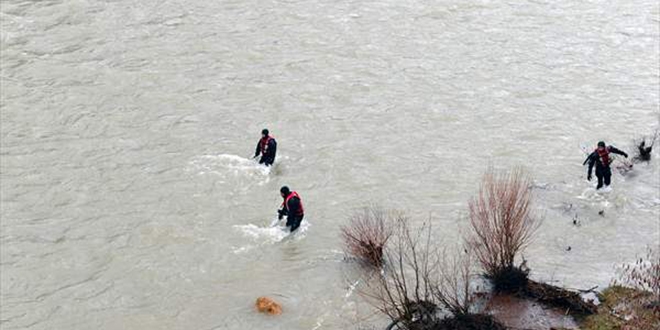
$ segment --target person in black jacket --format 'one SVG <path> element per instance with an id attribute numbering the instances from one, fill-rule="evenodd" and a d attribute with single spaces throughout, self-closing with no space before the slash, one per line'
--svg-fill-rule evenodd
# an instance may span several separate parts
<path id="1" fill-rule="evenodd" d="M 262 156 L 258 164 L 263 164 L 267 166 L 271 166 L 275 159 L 277 148 L 277 143 L 273 136 L 269 135 L 268 129 L 262 129 L 262 138 L 258 142 L 256 147 L 255 154 L 253 158 L 255 158 L 261 154 Z"/>
<path id="2" fill-rule="evenodd" d="M 291 191 L 287 186 L 283 186 L 280 190 L 280 194 L 284 200 L 281 207 L 278 211 L 278 219 L 281 220 L 286 214 L 287 218 L 286 226 L 289 227 L 291 232 L 295 231 L 300 225 L 303 219 L 304 215 L 304 210 L 302 202 L 300 197 L 295 191 Z"/>
<path id="3" fill-rule="evenodd" d="M 596 175 L 598 179 L 598 184 L 596 189 L 601 189 L 603 185 L 609 186 L 611 181 L 611 172 L 610 165 L 612 161 L 609 155 L 611 153 L 622 155 L 627 158 L 628 156 L 626 153 L 612 146 L 606 146 L 604 142 L 599 141 L 597 147 L 587 158 L 582 165 L 588 164 L 588 174 L 587 179 L 590 181 L 592 177 L 592 169 L 596 164 Z"/>

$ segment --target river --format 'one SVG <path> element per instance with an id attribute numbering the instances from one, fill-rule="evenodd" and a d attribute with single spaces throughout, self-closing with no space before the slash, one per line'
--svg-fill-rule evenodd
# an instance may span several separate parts
<path id="1" fill-rule="evenodd" d="M 357 209 L 371 204 L 407 212 L 415 226 L 431 219 L 439 241 L 452 245 L 466 228 L 467 200 L 476 194 L 482 173 L 490 166 L 501 170 L 523 165 L 535 180 L 535 212 L 544 223 L 524 255 L 535 279 L 573 288 L 606 287 L 616 275 L 616 266 L 642 256 L 647 246 L 660 246 L 660 174 L 657 147 L 650 164 L 639 164 L 625 176 L 615 171 L 611 194 L 596 194 L 581 162 L 600 139 L 633 154 L 633 139 L 652 134 L 660 122 L 660 4 L 656 1 L 431 1 L 225 0 L 221 1 L 127 0 L 3 1 L 1 5 L 0 196 L 0 329 L 357 329 L 357 325 L 382 325 L 384 320 L 359 293 L 363 271 L 343 255 L 339 229 Z M 299 192 L 305 204 L 306 222 L 298 234 L 288 237 L 270 225 L 281 202 L 278 189 L 284 184 Z M 268 171 L 249 160 L 264 127 L 269 128 L 279 143 L 276 166 Z M 255 313 L 254 300 L 265 295 L 282 302 L 284 313 L 277 318 Z"/>

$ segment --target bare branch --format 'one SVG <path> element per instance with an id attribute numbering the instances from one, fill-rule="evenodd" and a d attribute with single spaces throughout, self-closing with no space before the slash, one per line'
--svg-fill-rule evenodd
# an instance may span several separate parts
<path id="1" fill-rule="evenodd" d="M 517 168 L 508 173 L 497 173 L 491 168 L 484 175 L 478 195 L 469 202 L 469 216 L 472 232 L 469 239 L 469 243 L 487 276 L 494 277 L 500 272 L 513 268 L 516 256 L 529 244 L 534 233 L 540 225 L 539 221 L 531 215 L 531 179 L 522 169 Z"/>
<path id="2" fill-rule="evenodd" d="M 387 213 L 375 207 L 371 207 L 364 209 L 360 212 L 353 215 L 349 224 L 341 227 L 341 234 L 345 244 L 345 249 L 347 253 L 363 260 L 368 264 L 378 267 L 382 266 L 383 256 L 383 249 L 392 234 L 391 224 Z"/>

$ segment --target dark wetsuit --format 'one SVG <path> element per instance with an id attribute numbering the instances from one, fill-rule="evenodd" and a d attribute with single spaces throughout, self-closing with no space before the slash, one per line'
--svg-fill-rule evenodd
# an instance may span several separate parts
<path id="1" fill-rule="evenodd" d="M 304 212 L 302 207 L 300 198 L 295 196 L 294 196 L 289 199 L 287 204 L 279 211 L 281 216 L 287 216 L 286 226 L 290 228 L 291 232 L 295 231 L 300 225 L 302 221 L 304 216 Z"/>
<path id="2" fill-rule="evenodd" d="M 277 148 L 277 143 L 274 138 L 270 137 L 265 144 L 262 151 L 262 142 L 265 139 L 260 139 L 257 144 L 254 158 L 261 154 L 263 154 L 259 162 L 261 164 L 265 164 L 267 167 L 273 164 L 275 159 Z"/>
<path id="3" fill-rule="evenodd" d="M 595 173 L 598 179 L 598 184 L 596 189 L 600 189 L 604 184 L 609 186 L 611 181 L 611 171 L 610 166 L 611 160 L 606 164 L 603 163 L 597 151 L 593 151 L 587 158 L 584 162 L 583 165 L 588 163 L 588 178 L 591 178 L 592 169 L 596 164 L 596 169 Z M 628 157 L 626 153 L 612 146 L 607 146 L 607 152 L 622 155 Z"/>

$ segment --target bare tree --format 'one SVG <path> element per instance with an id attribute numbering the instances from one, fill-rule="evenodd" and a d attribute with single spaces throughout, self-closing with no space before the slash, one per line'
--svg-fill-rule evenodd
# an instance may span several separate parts
<path id="1" fill-rule="evenodd" d="M 572 313 L 581 315 L 594 313 L 597 308 L 593 303 L 585 302 L 578 293 L 547 284 L 529 280 L 529 270 L 524 259 L 516 266 L 516 258 L 531 241 L 533 235 L 541 223 L 532 213 L 531 179 L 520 167 L 508 172 L 495 173 L 491 167 L 484 175 L 478 195 L 469 202 L 469 217 L 472 230 L 468 241 L 483 269 L 485 276 L 493 282 L 495 291 L 513 293 L 551 305 L 563 308 Z"/>
<path id="2" fill-rule="evenodd" d="M 431 258 L 431 254 L 427 251 L 430 247 L 430 229 L 425 240 L 420 242 L 421 229 L 416 235 L 411 232 L 407 223 L 408 219 L 400 215 L 396 220 L 393 237 L 385 252 L 386 268 L 372 281 L 367 283 L 368 289 L 362 292 L 377 308 L 391 319 L 406 323 L 412 322 L 417 318 L 434 318 L 437 305 L 433 302 L 433 293 L 432 284 L 428 282 L 437 265 Z"/>
<path id="3" fill-rule="evenodd" d="M 469 314 L 474 300 L 474 296 L 470 289 L 470 284 L 474 276 L 472 254 L 467 248 L 462 252 L 456 249 L 447 254 L 447 250 L 443 250 L 441 257 L 441 266 L 438 270 L 438 277 L 434 280 L 428 280 L 434 284 L 434 296 L 442 305 L 446 309 L 453 315 L 462 315 Z"/>
<path id="4" fill-rule="evenodd" d="M 385 253 L 385 265 L 381 273 L 372 280 L 362 292 L 374 306 L 389 317 L 398 328 L 415 330 L 420 329 L 446 329 L 463 328 L 461 322 L 482 325 L 482 329 L 504 329 L 487 315 L 470 314 L 473 300 L 470 284 L 473 274 L 469 253 L 448 254 L 446 249 L 440 249 L 432 238 L 430 225 L 426 224 L 418 230 L 411 230 L 405 217 L 397 217 L 394 233 Z"/>
<path id="5" fill-rule="evenodd" d="M 510 172 L 496 173 L 491 167 L 483 177 L 478 196 L 469 201 L 469 217 L 472 230 L 469 243 L 485 272 L 486 276 L 492 279 L 496 279 L 517 269 L 519 274 L 526 280 L 526 270 L 514 266 L 516 256 L 530 243 L 533 234 L 541 223 L 531 215 L 531 179 L 521 168 L 517 168 Z"/>
<path id="6" fill-rule="evenodd" d="M 392 235 L 391 221 L 389 219 L 390 215 L 386 212 L 376 207 L 369 207 L 362 210 L 351 217 L 349 224 L 341 227 L 341 235 L 344 241 L 345 249 L 347 253 L 363 260 L 368 264 L 378 267 L 382 266 L 384 246 Z"/>

